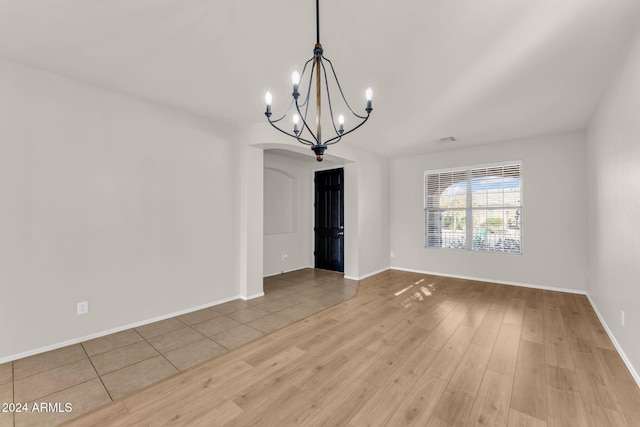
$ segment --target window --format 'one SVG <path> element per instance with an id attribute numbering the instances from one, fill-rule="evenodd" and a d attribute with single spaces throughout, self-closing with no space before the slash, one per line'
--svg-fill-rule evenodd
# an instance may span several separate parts
<path id="1" fill-rule="evenodd" d="M 519 161 L 485 166 L 474 166 L 469 168 L 428 171 L 424 173 L 425 197 L 425 247 L 440 248 L 448 248 L 496 252 L 521 253 L 522 195 L 521 187 L 522 163 Z"/>

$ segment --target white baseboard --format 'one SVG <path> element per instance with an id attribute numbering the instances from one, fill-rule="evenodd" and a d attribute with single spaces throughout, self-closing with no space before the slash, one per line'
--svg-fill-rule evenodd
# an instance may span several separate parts
<path id="1" fill-rule="evenodd" d="M 608 335 L 615 347 L 618 353 L 622 359 L 635 381 L 640 388 L 640 377 L 635 369 L 633 365 L 626 355 L 624 351 L 613 334 L 608 325 L 600 313 L 595 303 L 592 299 L 587 292 L 587 297 L 597 316 Z"/>
<path id="2" fill-rule="evenodd" d="M 241 296 L 240 298 L 246 301 L 249 300 L 256 298 L 258 298 L 263 296 L 266 294 L 263 292 L 261 292 L 250 296 L 244 297 L 246 296 Z"/>
<path id="3" fill-rule="evenodd" d="M 357 277 L 345 275 L 344 278 L 350 280 L 361 280 L 366 278 L 380 273 L 389 270 L 389 267 L 386 267 L 379 270 L 372 272 L 366 274 L 361 276 L 357 276 Z M 313 269 L 316 267 L 310 266 L 301 267 L 286 271 L 279 272 L 275 273 L 271 273 L 264 276 L 264 278 L 271 277 L 286 273 L 300 270 L 305 269 Z"/>
<path id="4" fill-rule="evenodd" d="M 264 275 L 263 274 L 263 278 L 271 277 L 279 275 L 284 273 L 284 271 L 280 271 L 282 272 L 271 273 Z"/>
<path id="5" fill-rule="evenodd" d="M 251 299 L 262 295 L 257 295 L 246 298 L 241 296 L 235 296 L 209 303 L 193 307 L 168 314 L 114 328 L 85 336 L 46 346 L 20 353 L 0 358 L 0 364 L 10 362 L 27 357 L 79 343 L 119 332 L 174 317 L 214 306 L 238 299 Z"/>
<path id="6" fill-rule="evenodd" d="M 370 277 L 388 270 L 391 268 L 389 267 L 385 267 L 385 268 L 372 272 L 356 277 L 349 276 L 345 275 L 344 277 L 345 279 L 354 280 L 362 280 L 366 278 Z"/>
<path id="7" fill-rule="evenodd" d="M 263 278 L 271 277 L 290 272 L 306 269 L 314 269 L 314 267 L 312 266 L 300 266 L 302 267 L 298 267 L 287 270 L 279 271 L 281 272 L 269 273 L 263 276 Z"/>
<path id="8" fill-rule="evenodd" d="M 545 290 L 585 295 L 587 295 L 586 290 L 579 290 L 568 288 L 563 288 L 548 286 L 530 284 L 510 281 L 505 281 L 488 278 L 454 275 L 445 273 L 403 268 L 391 266 L 390 269 L 395 270 L 403 271 L 446 277 L 463 279 L 468 280 L 480 281 L 500 284 Z"/>

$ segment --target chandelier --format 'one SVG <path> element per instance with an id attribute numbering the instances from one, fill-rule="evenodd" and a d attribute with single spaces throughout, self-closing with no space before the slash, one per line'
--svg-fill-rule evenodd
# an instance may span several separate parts
<path id="1" fill-rule="evenodd" d="M 271 107 L 273 97 L 270 91 L 265 94 L 266 108 L 265 115 L 272 126 L 281 132 L 308 146 L 314 151 L 317 161 L 322 161 L 324 153 L 328 146 L 334 144 L 363 125 L 368 119 L 372 110 L 372 88 L 367 88 L 365 92 L 366 106 L 365 111 L 367 115 L 359 115 L 353 110 L 347 101 L 339 82 L 331 61 L 324 56 L 320 38 L 319 0 L 316 0 L 316 30 L 317 40 L 313 52 L 313 57 L 306 62 L 300 75 L 297 70 L 293 71 L 291 79 L 293 86 L 292 99 L 284 115 L 276 119 L 271 118 L 272 114 Z M 353 115 L 356 124 L 345 131 L 345 119 L 342 113 L 337 118 L 337 125 L 330 93 L 330 81 L 335 81 L 334 89 L 338 91 L 342 100 L 341 104 Z M 322 91 L 323 81 L 332 130 L 329 130 L 329 137 L 323 140 L 322 127 Z M 314 76 L 315 76 L 315 123 L 312 117 L 308 117 Z M 292 111 L 293 114 L 291 118 L 293 127 L 292 132 L 285 130 L 280 122 L 289 116 Z M 302 90 L 303 97 L 301 95 L 300 81 L 308 83 L 306 91 Z M 308 77 L 304 78 L 308 68 Z M 311 127 L 315 125 L 315 132 Z"/>

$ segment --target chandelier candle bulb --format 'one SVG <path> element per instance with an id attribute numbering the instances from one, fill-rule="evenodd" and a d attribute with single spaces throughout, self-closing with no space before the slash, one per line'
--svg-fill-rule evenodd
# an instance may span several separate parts
<path id="1" fill-rule="evenodd" d="M 367 101 L 367 105 L 366 110 L 369 114 L 372 110 L 372 98 L 373 92 L 371 87 L 370 87 L 366 89 L 365 96 Z"/>
<path id="2" fill-rule="evenodd" d="M 269 115 L 270 117 L 271 113 L 272 95 L 270 91 L 267 91 L 265 95 L 266 109 L 266 113 L 268 117 Z"/>
<path id="3" fill-rule="evenodd" d="M 294 98 L 297 98 L 299 94 L 298 95 L 298 91 L 300 80 L 300 75 L 297 70 L 294 70 L 291 78 L 293 86 L 293 94 Z"/>
<path id="4" fill-rule="evenodd" d="M 297 135 L 299 132 L 299 115 L 297 114 L 296 113 L 293 117 L 294 129 L 294 133 Z"/>
<path id="5" fill-rule="evenodd" d="M 338 118 L 339 126 L 339 132 L 341 135 L 344 131 L 344 117 L 341 113 Z"/>

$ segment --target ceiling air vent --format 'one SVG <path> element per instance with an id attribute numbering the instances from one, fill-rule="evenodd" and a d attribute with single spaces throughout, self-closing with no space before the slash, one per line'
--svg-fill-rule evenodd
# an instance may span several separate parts
<path id="1" fill-rule="evenodd" d="M 441 138 L 436 140 L 437 143 L 451 143 L 456 141 L 456 138 L 452 136 L 447 137 Z"/>

